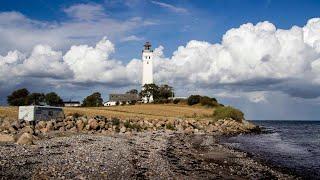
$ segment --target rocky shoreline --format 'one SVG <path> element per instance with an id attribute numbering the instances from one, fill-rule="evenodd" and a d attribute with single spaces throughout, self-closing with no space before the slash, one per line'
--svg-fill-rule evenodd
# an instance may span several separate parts
<path id="1" fill-rule="evenodd" d="M 250 123 L 231 120 L 221 120 L 217 121 L 209 120 L 146 120 L 118 120 L 99 117 L 88 119 L 88 123 L 83 126 L 81 131 L 78 125 L 82 117 L 68 117 L 63 120 L 54 120 L 52 129 L 48 130 L 51 123 L 31 125 L 21 121 L 20 128 L 5 128 L 9 123 L 4 120 L 1 127 L 2 135 L 12 136 L 18 142 L 0 142 L 0 179 L 123 179 L 224 179 L 228 178 L 235 179 L 295 179 L 295 177 L 271 168 L 250 158 L 247 153 L 241 152 L 220 144 L 218 139 L 222 136 L 257 131 L 257 127 Z M 24 133 L 32 136 L 30 145 L 19 145 L 19 139 Z M 59 127 L 55 125 L 62 122 L 64 125 Z M 74 126 L 70 126 L 70 121 L 74 122 Z M 25 132 L 31 128 L 34 132 Z M 17 124 L 13 122 L 10 127 Z"/>

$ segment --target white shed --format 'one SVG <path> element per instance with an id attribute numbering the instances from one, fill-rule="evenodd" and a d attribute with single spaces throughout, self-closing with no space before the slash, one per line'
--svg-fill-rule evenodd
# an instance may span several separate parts
<path id="1" fill-rule="evenodd" d="M 32 121 L 49 120 L 53 119 L 64 118 L 64 116 L 63 109 L 59 107 L 45 106 L 19 106 L 19 112 L 18 119 L 22 119 L 26 121 Z"/>

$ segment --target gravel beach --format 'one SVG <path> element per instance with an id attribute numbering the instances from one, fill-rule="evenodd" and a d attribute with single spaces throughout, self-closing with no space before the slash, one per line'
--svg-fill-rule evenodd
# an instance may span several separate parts
<path id="1" fill-rule="evenodd" d="M 19 145 L 8 142 L 0 144 L 0 179 L 295 179 L 296 177 L 280 172 L 256 161 L 249 157 L 246 153 L 237 151 L 222 145 L 218 143 L 219 135 L 197 134 L 187 134 L 164 131 L 157 131 L 155 132 L 145 132 L 126 134 L 103 135 L 89 134 L 73 134 L 65 136 L 51 136 L 35 141 L 33 146 Z"/>

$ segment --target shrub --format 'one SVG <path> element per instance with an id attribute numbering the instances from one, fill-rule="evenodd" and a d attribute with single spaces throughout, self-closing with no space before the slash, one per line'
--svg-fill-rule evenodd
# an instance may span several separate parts
<path id="1" fill-rule="evenodd" d="M 201 97 L 200 101 L 201 105 L 206 106 L 212 107 L 220 105 L 216 102 L 216 99 L 215 98 L 211 98 L 207 96 L 202 96 L 204 97 Z"/>
<path id="2" fill-rule="evenodd" d="M 131 100 L 129 104 L 132 105 L 134 105 L 138 102 L 136 100 L 132 100 L 132 102 Z"/>
<path id="3" fill-rule="evenodd" d="M 77 112 L 76 112 L 71 114 L 73 118 L 78 118 L 84 115 Z"/>
<path id="4" fill-rule="evenodd" d="M 119 126 L 120 124 L 120 120 L 117 118 L 112 118 L 112 125 Z"/>
<path id="5" fill-rule="evenodd" d="M 180 101 L 180 99 L 174 99 L 173 102 L 174 104 L 178 104 Z"/>
<path id="6" fill-rule="evenodd" d="M 166 129 L 173 130 L 175 130 L 175 127 L 170 123 L 169 123 L 166 125 Z"/>
<path id="7" fill-rule="evenodd" d="M 220 106 L 221 107 L 217 107 L 214 111 L 213 116 L 215 119 L 223 119 L 230 118 L 240 122 L 244 119 L 244 113 L 239 110 L 235 108 L 228 106 L 224 107 Z"/>
<path id="8" fill-rule="evenodd" d="M 201 96 L 199 95 L 193 95 L 189 96 L 189 98 L 187 100 L 188 105 L 191 105 L 189 106 L 200 103 Z"/>

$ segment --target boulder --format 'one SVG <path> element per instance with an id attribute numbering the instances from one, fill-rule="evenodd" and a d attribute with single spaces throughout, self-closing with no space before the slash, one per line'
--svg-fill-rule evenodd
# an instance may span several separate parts
<path id="1" fill-rule="evenodd" d="M 17 129 L 21 129 L 22 127 L 22 125 L 19 120 L 15 121 L 10 125 L 17 130 Z"/>
<path id="2" fill-rule="evenodd" d="M 89 118 L 88 124 L 90 127 L 90 129 L 97 130 L 99 126 L 98 122 L 96 122 L 98 121 L 92 118 L 90 120 Z"/>
<path id="3" fill-rule="evenodd" d="M 25 127 L 21 129 L 21 132 L 25 133 L 34 134 L 34 130 L 32 126 L 25 126 Z"/>
<path id="4" fill-rule="evenodd" d="M 48 128 L 46 127 L 41 129 L 40 128 L 40 132 L 44 134 L 49 132 Z"/>
<path id="5" fill-rule="evenodd" d="M 121 127 L 120 129 L 120 133 L 125 133 L 126 132 L 126 128 L 125 127 Z"/>
<path id="6" fill-rule="evenodd" d="M 72 132 L 77 132 L 77 127 L 73 127 L 69 130 Z"/>
<path id="7" fill-rule="evenodd" d="M 79 131 L 82 131 L 85 125 L 83 121 L 81 120 L 77 120 L 76 122 L 76 126 Z"/>
<path id="8" fill-rule="evenodd" d="M 46 124 L 46 129 L 49 131 L 54 130 L 54 125 L 52 121 L 48 121 Z"/>
<path id="9" fill-rule="evenodd" d="M 65 127 L 66 129 L 70 129 L 74 127 L 74 121 L 68 121 L 64 124 L 66 124 Z"/>
<path id="10" fill-rule="evenodd" d="M 11 125 L 10 121 L 6 118 L 7 119 L 4 119 L 0 127 L 0 130 L 10 130 L 8 129 L 12 126 Z"/>
<path id="11" fill-rule="evenodd" d="M 62 127 L 64 127 L 64 123 L 62 122 L 58 122 L 54 124 L 54 129 L 57 130 L 61 128 Z"/>
<path id="12" fill-rule="evenodd" d="M 45 128 L 47 123 L 44 121 L 39 121 L 36 126 L 36 129 L 40 129 Z"/>
<path id="13" fill-rule="evenodd" d="M 105 124 L 106 124 L 104 120 L 103 120 L 98 123 L 100 128 L 101 129 L 105 128 Z"/>
<path id="14" fill-rule="evenodd" d="M 65 126 L 64 128 L 63 126 L 59 128 L 60 133 L 61 132 L 64 132 L 65 130 Z"/>
<path id="15" fill-rule="evenodd" d="M 24 133 L 18 138 L 17 143 L 17 144 L 24 145 L 32 145 L 33 143 L 33 136 L 29 133 Z"/>
<path id="16" fill-rule="evenodd" d="M 0 142 L 14 142 L 14 137 L 11 135 L 4 134 L 0 134 Z"/>

